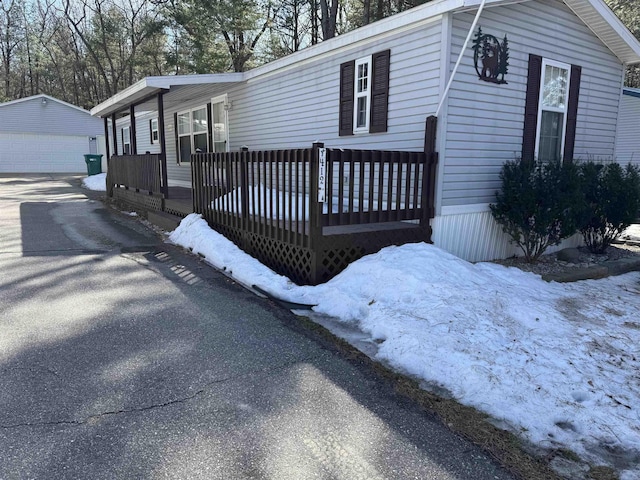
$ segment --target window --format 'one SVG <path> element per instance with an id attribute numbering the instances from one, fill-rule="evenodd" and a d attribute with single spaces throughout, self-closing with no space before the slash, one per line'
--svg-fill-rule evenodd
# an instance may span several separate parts
<path id="1" fill-rule="evenodd" d="M 181 112 L 177 113 L 175 117 L 176 124 L 178 159 L 179 162 L 189 162 L 191 154 L 197 152 L 207 152 L 209 143 L 209 124 L 207 107 L 203 106 L 189 111 Z"/>
<path id="2" fill-rule="evenodd" d="M 537 132 L 536 151 L 536 157 L 543 161 L 557 161 L 562 159 L 566 128 L 568 100 L 568 93 L 570 78 L 570 65 L 550 61 L 545 59 L 543 61 Z"/>
<path id="3" fill-rule="evenodd" d="M 212 124 L 211 126 L 213 135 L 212 137 L 213 143 L 212 147 L 214 152 L 225 152 L 228 148 L 228 125 L 227 104 L 228 106 L 227 94 L 213 98 L 211 102 L 212 120 Z"/>
<path id="4" fill-rule="evenodd" d="M 531 54 L 529 58 L 529 66 L 525 107 L 525 114 L 522 159 L 531 161 L 537 158 L 542 161 L 573 160 L 574 152 L 581 73 L 581 66 L 566 64 Z"/>
<path id="5" fill-rule="evenodd" d="M 355 69 L 356 75 L 354 89 L 355 106 L 354 111 L 354 132 L 368 132 L 369 128 L 370 94 L 370 83 L 371 57 L 366 57 L 355 61 Z"/>
<path id="6" fill-rule="evenodd" d="M 343 63 L 340 67 L 340 84 L 339 135 L 343 136 L 364 133 L 378 133 L 387 131 L 390 49 L 366 57 Z"/>
<path id="7" fill-rule="evenodd" d="M 159 140 L 158 119 L 156 118 L 150 120 L 150 143 L 153 144 L 158 142 Z"/>
<path id="8" fill-rule="evenodd" d="M 122 136 L 123 152 L 124 155 L 130 155 L 131 153 L 131 146 L 130 127 L 123 127 L 121 131 Z"/>

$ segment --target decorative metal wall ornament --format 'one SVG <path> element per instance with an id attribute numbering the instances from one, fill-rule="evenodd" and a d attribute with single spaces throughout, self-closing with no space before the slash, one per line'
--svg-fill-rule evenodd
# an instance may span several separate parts
<path id="1" fill-rule="evenodd" d="M 493 35 L 483 33 L 481 27 L 478 27 L 473 43 L 472 49 L 474 50 L 474 63 L 477 74 L 481 80 L 498 84 L 508 84 L 504 77 L 508 73 L 509 59 L 508 41 L 505 33 L 502 43 Z"/>

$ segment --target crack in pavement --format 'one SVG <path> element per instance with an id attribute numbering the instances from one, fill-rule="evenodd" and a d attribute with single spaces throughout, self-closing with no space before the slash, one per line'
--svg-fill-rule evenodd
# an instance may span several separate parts
<path id="1" fill-rule="evenodd" d="M 26 422 L 14 424 L 0 425 L 0 430 L 8 430 L 27 427 L 71 426 L 79 426 L 95 424 L 103 417 L 132 413 L 137 413 L 164 408 L 178 404 L 185 403 L 206 392 L 211 386 L 248 377 L 258 373 L 269 374 L 277 372 L 299 363 L 304 363 L 315 359 L 319 359 L 321 355 L 315 355 L 293 360 L 289 362 L 269 368 L 264 368 L 258 369 L 239 375 L 231 376 L 211 381 L 207 383 L 190 395 L 180 398 L 161 403 L 153 404 L 141 407 L 108 411 L 90 415 L 81 420 L 66 420 L 35 422 Z"/>

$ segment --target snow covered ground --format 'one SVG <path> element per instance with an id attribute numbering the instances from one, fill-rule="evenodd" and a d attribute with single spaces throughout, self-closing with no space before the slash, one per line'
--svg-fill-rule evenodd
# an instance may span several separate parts
<path id="1" fill-rule="evenodd" d="M 90 190 L 99 191 L 106 191 L 106 173 L 101 173 L 95 175 L 89 176 L 83 179 L 82 183 L 83 187 Z"/>
<path id="2" fill-rule="evenodd" d="M 421 379 L 425 385 L 446 390 L 460 402 L 490 414 L 499 424 L 543 448 L 568 448 L 595 465 L 610 465 L 622 472 L 622 480 L 640 479 L 640 273 L 567 284 L 547 283 L 534 274 L 489 263 L 471 264 L 433 246 L 424 243 L 385 248 L 354 263 L 325 285 L 300 287 L 268 269 L 207 226 L 201 216 L 192 213 L 170 236 L 170 241 L 204 255 L 207 261 L 247 286 L 255 285 L 287 301 L 315 305 L 314 311 L 332 316 L 363 331 L 378 344 L 376 357 L 396 369 Z"/>

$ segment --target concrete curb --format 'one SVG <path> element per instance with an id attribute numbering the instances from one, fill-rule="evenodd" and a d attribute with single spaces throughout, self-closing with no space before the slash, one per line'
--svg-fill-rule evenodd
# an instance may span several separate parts
<path id="1" fill-rule="evenodd" d="M 549 282 L 553 281 L 561 283 L 573 282 L 582 280 L 603 278 L 614 275 L 619 275 L 633 271 L 640 271 L 640 258 L 626 258 L 604 262 L 600 265 L 584 268 L 580 268 L 559 274 L 550 274 L 542 275 L 542 279 Z"/>

